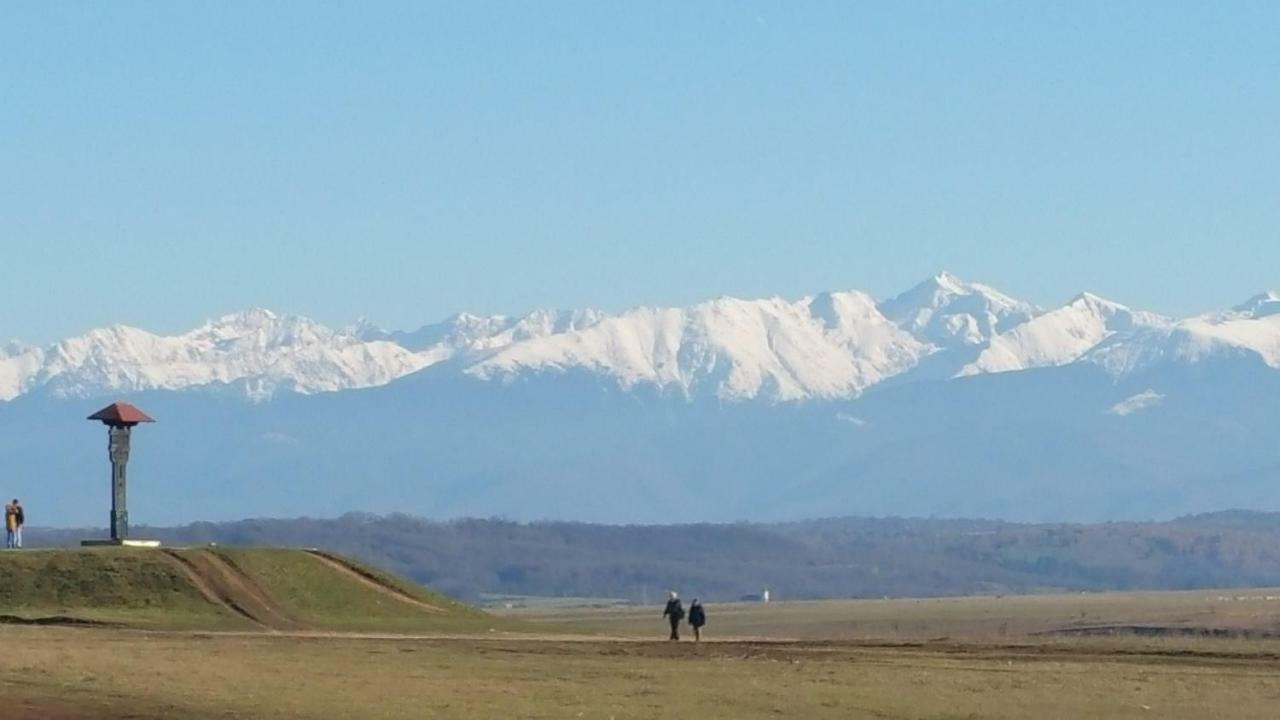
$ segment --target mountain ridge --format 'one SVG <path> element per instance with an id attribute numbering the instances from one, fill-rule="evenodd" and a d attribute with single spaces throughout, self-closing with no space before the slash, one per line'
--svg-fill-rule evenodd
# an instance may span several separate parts
<path id="1" fill-rule="evenodd" d="M 511 382 L 520 377 L 584 370 L 627 389 L 650 386 L 690 398 L 704 396 L 726 401 L 796 402 L 852 398 L 889 380 L 906 381 L 927 375 L 943 379 L 1085 362 L 1100 365 L 1117 378 L 1167 362 L 1193 364 L 1218 355 L 1256 355 L 1269 366 L 1280 368 L 1280 292 L 1261 293 L 1230 309 L 1176 320 L 1134 309 L 1085 292 L 1060 307 L 1045 309 L 943 271 L 890 299 L 879 301 L 858 290 L 823 292 L 797 299 L 720 297 L 685 307 L 636 307 L 614 314 L 596 310 L 537 310 L 519 316 L 458 314 L 411 331 L 385 330 L 362 321 L 336 330 L 305 317 L 256 308 L 214 318 L 187 332 L 166 337 L 124 325 L 109 325 L 43 347 L 11 342 L 0 348 L 0 402 L 40 389 L 70 399 L 155 390 L 233 390 L 252 401 L 267 401 L 281 393 L 318 394 L 379 386 L 420 371 L 449 372 L 486 381 Z"/>

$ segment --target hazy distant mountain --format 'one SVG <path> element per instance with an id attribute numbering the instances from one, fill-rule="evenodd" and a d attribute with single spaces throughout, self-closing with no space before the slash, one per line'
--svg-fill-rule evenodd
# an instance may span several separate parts
<path id="1" fill-rule="evenodd" d="M 592 310 L 534 312 L 521 317 L 460 315 L 413 331 L 385 331 L 362 322 L 336 331 L 308 319 L 259 309 L 221 317 L 180 336 L 163 337 L 123 325 L 104 328 L 42 348 L 13 343 L 0 350 L 0 400 L 44 389 L 60 397 L 87 398 L 150 390 L 229 389 L 259 402 L 284 391 L 306 394 L 377 386 L 436 365 L 456 375 L 505 382 L 528 376 L 584 371 L 625 388 L 648 386 L 690 398 L 703 395 L 728 400 L 798 401 L 855 397 L 883 381 L 916 369 L 923 361 L 948 368 L 948 378 L 1091 361 L 1120 377 L 1165 361 L 1193 364 L 1218 356 L 1255 356 L 1272 367 L 1280 367 L 1280 295 L 1262 294 L 1229 311 L 1174 321 L 1084 293 L 1064 306 L 1046 311 L 989 288 L 942 273 L 881 304 L 859 291 L 822 293 L 797 300 L 720 298 L 685 308 L 638 308 L 614 315 Z"/>
<path id="2" fill-rule="evenodd" d="M 160 522 L 262 515 L 331 515 L 350 510 L 617 521 L 784 519 L 836 514 L 963 515 L 1025 520 L 1148 518 L 1237 507 L 1280 510 L 1280 295 L 1263 293 L 1232 309 L 1179 320 L 1131 309 L 1086 293 L 1059 308 L 1043 309 L 944 273 L 882 303 L 858 291 L 822 293 L 797 300 L 721 298 L 684 308 L 638 308 L 617 314 L 594 311 L 540 311 L 519 317 L 459 315 L 413 331 L 386 331 L 361 322 L 341 330 L 263 310 L 229 315 L 172 338 L 118 325 L 40 348 L 11 342 L 0 350 L 0 491 L 19 493 L 45 525 L 102 521 L 105 461 L 100 430 L 82 419 L 110 398 L 132 398 L 161 421 L 139 433 L 133 464 L 138 520 Z"/>
<path id="3" fill-rule="evenodd" d="M 212 320 L 184 335 L 165 337 L 121 325 L 95 330 L 45 348 L 18 346 L 0 352 L 0 399 L 8 400 L 31 391 L 47 389 L 59 397 L 94 397 L 156 389 L 175 390 L 235 386 L 250 399 L 265 399 L 280 391 L 311 393 L 380 385 L 429 365 L 430 357 L 416 354 L 390 341 L 365 342 L 302 317 L 278 315 L 260 308 Z"/>

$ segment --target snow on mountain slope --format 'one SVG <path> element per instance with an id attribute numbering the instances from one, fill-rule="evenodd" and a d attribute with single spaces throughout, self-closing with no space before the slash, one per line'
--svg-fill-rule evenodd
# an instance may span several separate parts
<path id="1" fill-rule="evenodd" d="M 306 393 L 379 385 L 425 366 L 429 361 L 393 343 L 384 341 L 366 342 L 333 331 L 304 317 L 280 316 L 265 310 L 253 310 L 216 319 L 184 335 L 166 337 L 119 325 L 88 332 L 44 349 L 0 360 L 0 398 L 7 400 L 36 387 L 47 387 L 61 397 L 85 397 L 109 392 L 172 389 L 242 382 L 253 399 L 265 399 L 280 389 Z"/>
<path id="2" fill-rule="evenodd" d="M 535 311 L 521 317 L 497 316 L 484 317 L 465 313 L 458 313 L 442 322 L 425 326 L 413 331 L 387 331 L 362 321 L 345 331 L 363 340 L 388 340 L 415 352 L 429 351 L 449 358 L 459 351 L 481 352 L 502 347 L 515 342 L 589 327 L 605 317 L 604 313 L 592 309 L 565 311 L 544 309 Z"/>
<path id="3" fill-rule="evenodd" d="M 1266 292 L 1229 311 L 1189 318 L 1173 323 L 1146 328 L 1131 336 L 1115 338 L 1092 351 L 1087 359 L 1104 367 L 1109 373 L 1118 376 L 1139 372 L 1163 363 L 1197 364 L 1213 358 L 1234 357 L 1255 357 L 1271 367 L 1280 369 L 1280 294 Z"/>
<path id="4" fill-rule="evenodd" d="M 513 344 L 468 368 L 468 373 L 481 378 L 510 377 L 526 372 L 561 372 L 577 367 L 614 378 L 626 388 L 644 383 L 690 395 L 705 388 L 721 399 L 748 399 L 762 396 L 779 401 L 852 396 L 885 378 L 911 368 L 928 349 L 925 344 L 893 325 L 876 308 L 873 300 L 861 292 L 827 293 L 793 302 L 777 299 L 747 301 L 725 297 L 688 308 L 636 309 L 578 330 L 545 336 Z"/>
<path id="5" fill-rule="evenodd" d="M 1087 293 L 1048 313 L 988 287 L 942 273 L 881 304 L 859 291 L 824 293 L 798 300 L 722 298 L 684 308 L 637 308 L 615 315 L 593 310 L 540 310 L 521 316 L 479 316 L 462 313 L 411 332 L 386 331 L 363 322 L 337 331 L 305 318 L 255 310 L 222 317 L 182 335 L 161 336 L 126 326 L 104 327 L 44 348 L 13 344 L 0 348 L 0 402 L 41 388 L 60 396 L 84 397 L 145 390 L 231 387 L 257 401 L 281 392 L 312 393 L 376 386 L 434 365 L 436 372 L 507 382 L 526 376 L 586 371 L 625 388 L 650 386 L 689 397 L 706 396 L 729 400 L 791 401 L 853 397 L 884 381 L 909 382 L 1086 362 L 1099 365 L 1118 378 L 1165 362 L 1192 363 L 1223 355 L 1256 357 L 1280 369 L 1280 293 L 1265 293 L 1227 311 L 1176 321 L 1131 309 Z"/>
<path id="6" fill-rule="evenodd" d="M 0 401 L 8 400 L 18 396 L 32 388 L 36 374 L 43 363 L 45 354 L 43 349 L 24 345 L 14 342 L 0 349 Z"/>
<path id="7" fill-rule="evenodd" d="M 1006 372 L 1038 367 L 1063 365 L 1076 361 L 1101 343 L 1118 334 L 1131 334 L 1147 328 L 1166 326 L 1169 322 L 1166 318 L 1149 313 L 1139 312 L 1089 293 L 1084 293 L 1065 306 L 1039 316 L 993 338 L 976 360 L 963 368 L 958 375 L 964 376 L 986 373 Z"/>
<path id="8" fill-rule="evenodd" d="M 917 337 L 945 348 L 982 345 L 993 337 L 1033 318 L 1041 312 L 1037 307 L 1010 297 L 985 285 L 965 282 L 944 271 L 892 299 L 879 304 L 879 308 L 886 317 Z"/>
<path id="9" fill-rule="evenodd" d="M 1178 324 L 1172 336 L 1178 342 L 1172 354 L 1175 359 L 1197 362 L 1208 356 L 1224 350 L 1252 352 L 1268 365 L 1274 368 L 1280 368 L 1280 315 L 1272 315 L 1262 318 L 1242 318 L 1215 322 L 1208 319 L 1189 319 Z"/>
<path id="10" fill-rule="evenodd" d="M 1158 405 L 1165 399 L 1165 395 L 1149 389 L 1129 397 L 1113 405 L 1107 412 L 1112 415 L 1124 417 Z"/>
<path id="11" fill-rule="evenodd" d="M 1250 298 L 1244 303 L 1233 308 L 1232 312 L 1236 315 L 1256 319 L 1267 317 L 1280 314 L 1280 292 L 1274 291 L 1269 291 Z"/>

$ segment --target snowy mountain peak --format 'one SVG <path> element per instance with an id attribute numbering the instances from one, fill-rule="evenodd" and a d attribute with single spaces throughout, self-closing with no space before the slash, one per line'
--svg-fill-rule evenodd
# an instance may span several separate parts
<path id="1" fill-rule="evenodd" d="M 254 308 L 229 314 L 206 321 L 199 329 L 214 328 L 232 332 L 240 331 L 244 332 L 256 329 L 269 328 L 275 325 L 281 320 L 281 316 L 272 310 L 261 308 Z"/>
<path id="2" fill-rule="evenodd" d="M 856 313 L 863 314 L 869 309 L 875 309 L 875 301 L 864 293 L 855 291 L 845 292 L 822 292 L 807 301 L 811 316 L 817 320 L 829 331 L 837 331 L 847 323 L 849 317 Z"/>
<path id="3" fill-rule="evenodd" d="M 1075 362 L 1105 342 L 1112 342 L 1117 335 L 1126 335 L 1144 328 L 1167 326 L 1169 320 L 1153 313 L 1133 312 L 1130 308 L 1085 291 L 1063 306 L 1045 313 L 995 337 L 974 361 L 961 370 L 960 375 L 1013 371 L 1039 367 L 1057 366 Z"/>
<path id="4" fill-rule="evenodd" d="M 338 329 L 338 334 L 347 336 L 364 341 L 386 340 L 390 332 L 364 317 L 359 317 L 353 322 Z"/>
<path id="5" fill-rule="evenodd" d="M 636 308 L 616 316 L 601 317 L 564 331 L 514 343 L 472 365 L 466 372 L 481 378 L 510 377 L 525 373 L 558 374 L 574 368 L 613 378 L 625 387 L 647 384 L 689 396 L 705 393 L 724 399 L 741 400 L 761 397 L 777 401 L 853 396 L 875 383 L 912 367 L 925 350 L 925 345 L 883 318 L 868 295 L 855 292 L 828 293 L 794 302 L 776 298 L 753 300 L 722 297 L 687 308 Z"/>
<path id="6" fill-rule="evenodd" d="M 205 336 L 223 338 L 245 337 L 263 332 L 272 332 L 291 319 L 280 315 L 270 310 L 258 308 L 225 315 L 208 320 L 187 334 L 191 336 Z"/>
<path id="7" fill-rule="evenodd" d="M 1256 295 L 1245 302 L 1232 308 L 1232 313 L 1256 319 L 1280 314 L 1280 292 L 1272 290 Z"/>
<path id="8" fill-rule="evenodd" d="M 520 316 L 460 314 L 410 332 L 388 331 L 364 321 L 336 330 L 308 318 L 257 308 L 212 319 L 188 332 L 167 337 L 124 325 L 111 325 L 44 347 L 11 343 L 0 350 L 0 401 L 41 389 L 59 396 L 83 397 L 150 390 L 225 389 L 262 401 L 279 392 L 314 393 L 378 386 L 415 372 L 501 381 L 584 372 L 625 389 L 646 385 L 689 398 L 707 396 L 728 400 L 790 401 L 851 398 L 892 377 L 905 382 L 1089 362 L 1119 377 L 1167 363 L 1198 363 L 1211 358 L 1255 358 L 1280 369 L 1280 293 L 1264 293 L 1229 311 L 1174 321 L 1086 293 L 1048 311 L 943 271 L 890 300 L 878 303 L 862 291 L 824 292 L 797 300 L 718 298 L 687 307 L 635 308 L 615 315 L 595 310 L 537 310 Z"/>
<path id="9" fill-rule="evenodd" d="M 1101 314 L 1110 315 L 1129 311 L 1129 307 L 1090 292 L 1086 291 L 1079 294 L 1067 304 L 1072 307 L 1085 308 Z"/>
<path id="10" fill-rule="evenodd" d="M 263 352 L 275 347 L 310 347 L 320 345 L 345 345 L 358 341 L 308 318 L 295 315 L 282 315 L 266 309 L 259 308 L 227 315 L 209 321 L 179 338 L 209 351 L 215 348 L 227 351 L 237 350 Z"/>
<path id="11" fill-rule="evenodd" d="M 952 293 L 964 293 L 971 287 L 957 276 L 945 270 L 936 274 L 925 282 L 930 283 L 940 290 Z"/>
<path id="12" fill-rule="evenodd" d="M 271 309 L 260 307 L 256 307 L 223 316 L 220 320 L 226 322 L 238 322 L 248 324 L 262 324 L 274 322 L 282 316 Z"/>
<path id="13" fill-rule="evenodd" d="M 970 347 L 983 345 L 995 335 L 1030 319 L 1040 312 L 1035 306 L 1012 298 L 986 285 L 966 282 L 945 270 L 892 299 L 881 303 L 879 308 L 887 318 L 909 332 L 943 348 Z"/>
<path id="14" fill-rule="evenodd" d="M 304 317 L 283 315 L 264 309 L 255 309 L 216 318 L 187 333 L 174 336 L 161 336 L 120 324 L 94 330 L 43 349 L 30 349 L 21 355 L 0 360 L 0 399 L 7 400 L 41 386 L 63 397 L 86 397 L 123 392 L 235 386 L 254 399 L 266 399 L 279 390 L 308 393 L 379 385 L 426 366 L 428 361 L 391 342 L 363 342 Z"/>

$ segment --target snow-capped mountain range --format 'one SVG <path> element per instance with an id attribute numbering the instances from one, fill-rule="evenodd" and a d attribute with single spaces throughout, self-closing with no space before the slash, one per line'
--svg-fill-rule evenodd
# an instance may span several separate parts
<path id="1" fill-rule="evenodd" d="M 6 491 L 48 511 L 51 525 L 102 522 L 105 479 L 102 431 L 83 418 L 111 399 L 134 401 L 159 421 L 139 432 L 131 473 L 139 522 L 174 522 L 259 516 L 334 515 L 353 510 L 613 522 L 779 520 L 839 514 L 971 516 L 1026 520 L 1091 520 L 1163 517 L 1233 508 L 1280 509 L 1280 294 L 1264 293 L 1226 310 L 1177 320 L 1137 310 L 1085 293 L 1059 307 L 1043 308 L 944 273 L 884 301 L 857 291 L 828 292 L 793 300 L 721 298 L 685 307 L 535 312 L 515 317 L 461 315 L 411 331 L 387 331 L 362 322 L 338 329 L 257 309 L 220 318 L 173 337 L 116 325 L 40 348 L 13 343 L 0 349 L 0 445 Z"/>
<path id="2" fill-rule="evenodd" d="M 182 335 L 162 336 L 120 325 L 96 330 L 41 348 L 14 342 L 0 348 L 0 401 L 42 390 L 67 399 L 154 390 L 220 389 L 261 401 L 283 392 L 310 394 L 378 386 L 416 372 L 457 373 L 475 380 L 510 382 L 523 377 L 584 371 L 626 389 L 646 386 L 689 398 L 708 396 L 724 401 L 787 402 L 855 397 L 889 379 L 960 377 L 1080 363 L 1096 364 L 1117 379 L 1167 363 L 1195 364 L 1213 357 L 1254 357 L 1272 368 L 1280 368 L 1280 293 L 1263 293 L 1229 310 L 1177 320 L 1135 310 L 1085 292 L 1059 308 L 1045 309 L 943 272 L 893 298 L 879 302 L 861 291 L 826 292 L 796 300 L 719 298 L 684 308 L 636 308 L 615 315 L 594 310 L 536 311 L 522 317 L 458 315 L 411 332 L 387 331 L 362 322 L 337 330 L 308 319 L 259 309 L 221 317 Z"/>

